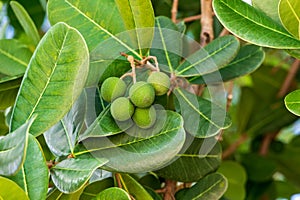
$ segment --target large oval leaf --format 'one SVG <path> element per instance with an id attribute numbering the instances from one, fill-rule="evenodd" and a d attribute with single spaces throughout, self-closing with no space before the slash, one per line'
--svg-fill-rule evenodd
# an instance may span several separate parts
<path id="1" fill-rule="evenodd" d="M 7 200 L 17 200 L 15 199 L 29 200 L 28 196 L 25 193 L 17 184 L 10 180 L 6 178 L 2 177 L 0 177 L 0 199 Z"/>
<path id="2" fill-rule="evenodd" d="M 48 13 L 51 24 L 54 24 L 58 22 L 65 22 L 73 27 L 77 28 L 82 34 L 86 40 L 91 52 L 100 43 L 110 38 L 115 41 L 118 46 L 124 47 L 129 51 L 139 56 L 140 55 L 123 41 L 114 35 L 129 30 L 150 27 L 154 27 L 154 16 L 150 0 L 119 0 L 115 1 L 105 0 L 88 0 L 83 2 L 79 0 L 53 0 L 48 2 Z M 143 46 L 145 47 L 143 43 L 148 43 L 148 48 L 152 39 L 153 29 L 152 33 L 144 35 L 135 30 L 136 35 L 131 35 L 131 39 L 136 40 L 138 46 Z M 82 26 L 83 22 L 85 26 Z"/>
<path id="3" fill-rule="evenodd" d="M 56 124 L 44 133 L 44 137 L 48 147 L 53 154 L 58 157 L 62 156 L 66 156 L 73 153 L 78 136 L 83 126 L 86 114 L 87 105 L 86 93 L 82 91 L 82 93 L 75 103 L 73 105 L 69 112 Z"/>
<path id="4" fill-rule="evenodd" d="M 194 199 L 201 200 L 216 199 L 220 199 L 225 192 L 227 188 L 227 182 L 226 178 L 222 175 L 218 173 L 214 173 L 205 177 L 199 181 L 192 187 L 186 191 L 185 192 L 183 197 L 178 199 L 179 200 L 189 200 Z"/>
<path id="5" fill-rule="evenodd" d="M 193 182 L 197 181 L 205 176 L 210 173 L 214 172 L 219 166 L 221 162 L 221 145 L 213 138 L 200 139 L 194 138 L 192 142 L 190 140 L 191 138 L 187 140 L 183 149 L 186 148 L 187 150 L 183 152 L 176 155 L 177 159 L 172 163 L 164 168 L 154 172 L 157 174 L 167 179 L 175 180 L 183 182 Z"/>
<path id="6" fill-rule="evenodd" d="M 300 2 L 297 0 L 280 0 L 279 5 L 279 16 L 282 23 L 287 30 L 296 38 L 300 39 Z"/>
<path id="7" fill-rule="evenodd" d="M 0 174 L 2 175 L 9 176 L 15 174 L 21 167 L 25 159 L 28 142 L 29 129 L 33 122 L 34 118 L 33 118 L 13 132 L 5 136 L 0 138 Z"/>
<path id="8" fill-rule="evenodd" d="M 31 134 L 38 136 L 58 122 L 69 110 L 80 94 L 85 84 L 88 72 L 89 60 L 87 47 L 83 38 L 78 31 L 63 23 L 58 23 L 48 31 L 39 44 L 30 62 L 22 82 L 13 111 L 10 129 L 13 131 L 30 118 L 34 114 L 38 115 L 30 130 Z"/>
<path id="9" fill-rule="evenodd" d="M 280 23 L 280 20 L 278 10 L 278 5 L 280 0 L 263 0 L 265 1 L 257 0 L 252 0 L 252 3 L 253 7 L 260 9 L 263 12 L 268 16 L 272 18 L 274 20 Z"/>
<path id="10" fill-rule="evenodd" d="M 26 157 L 24 164 L 16 175 L 9 178 L 14 181 L 24 190 L 31 200 L 36 200 L 45 199 L 47 194 L 48 188 L 49 177 L 48 168 L 41 148 L 37 140 L 31 135 L 29 135 L 28 142 Z"/>
<path id="11" fill-rule="evenodd" d="M 91 66 L 87 86 L 96 85 L 101 77 L 105 75 L 105 71 L 111 67 L 114 73 L 120 71 L 124 72 L 124 69 L 129 69 L 130 65 L 126 61 L 126 59 L 120 59 L 120 52 L 123 52 L 131 54 L 141 59 L 142 55 L 146 55 L 147 49 L 150 47 L 153 36 L 154 14 L 150 0 L 119 0 L 115 1 L 107 0 L 88 0 L 83 2 L 79 0 L 53 0 L 48 2 L 48 9 L 49 19 L 52 24 L 62 21 L 65 22 L 80 31 L 84 37 L 91 53 Z M 116 77 L 122 74 L 114 74 Z"/>
<path id="12" fill-rule="evenodd" d="M 109 161 L 106 159 L 95 158 L 91 156 L 88 157 L 80 158 L 81 157 L 76 158 L 72 158 L 64 160 L 53 167 L 51 169 L 51 177 L 55 185 L 61 192 L 66 193 L 72 193 L 77 191 L 80 190 L 89 179 L 95 170 L 103 165 Z"/>
<path id="13" fill-rule="evenodd" d="M 239 41 L 233 36 L 228 36 L 220 37 L 214 40 L 203 48 L 197 51 L 186 59 L 183 63 L 176 68 L 176 75 L 179 76 L 184 77 L 199 76 L 207 74 L 213 72 L 226 65 L 235 57 L 238 52 L 239 48 Z"/>
<path id="14" fill-rule="evenodd" d="M 178 66 L 181 60 L 182 50 L 182 33 L 179 32 L 177 26 L 171 20 L 171 19 L 166 17 L 160 16 L 155 19 L 155 27 L 154 37 L 151 48 L 150 53 L 150 55 L 155 56 L 156 56 L 157 60 L 158 60 L 160 69 L 168 72 L 173 73 L 174 69 Z"/>
<path id="15" fill-rule="evenodd" d="M 92 152 L 93 155 L 97 157 L 104 157 L 109 159 L 109 162 L 105 166 L 112 170 L 123 172 L 135 173 L 151 171 L 159 168 L 166 164 L 179 152 L 185 141 L 185 132 L 183 128 L 183 119 L 179 114 L 170 111 L 166 111 L 167 115 L 160 113 L 158 114 L 157 123 L 151 128 L 146 130 L 133 127 L 124 133 L 104 138 L 93 138 L 82 141 L 87 150 L 76 153 L 74 155 L 83 154 L 87 152 Z"/>
<path id="16" fill-rule="evenodd" d="M 130 175 L 126 174 L 117 174 L 120 180 L 122 185 L 131 196 L 135 199 L 152 200 L 154 200 L 153 199 L 149 193 L 145 190 L 142 185 L 141 185 L 133 178 Z"/>
<path id="17" fill-rule="evenodd" d="M 286 96 L 284 102 L 285 100 L 285 104 L 288 110 L 294 114 L 298 116 L 300 116 L 300 90 L 297 90 L 292 92 Z"/>
<path id="18" fill-rule="evenodd" d="M 32 53 L 27 46 L 16 40 L 12 39 L 8 40 L 9 39 L 2 39 L 4 40 L 0 40 L 0 58 L 1 62 L 0 69 L 0 73 L 11 76 L 22 75 L 23 75 L 26 69 L 32 55 Z"/>
<path id="19" fill-rule="evenodd" d="M 262 46 L 273 48 L 286 49 L 295 49 L 300 48 L 300 40 L 298 40 L 288 33 L 284 28 L 260 11 L 256 9 L 244 2 L 240 0 L 213 0 L 213 7 L 216 15 L 222 24 L 231 32 L 244 40 L 257 45 Z"/>
<path id="20" fill-rule="evenodd" d="M 227 115 L 225 110 L 219 106 L 203 98 L 197 96 L 185 90 L 180 88 L 175 88 L 174 93 L 178 101 L 174 102 L 180 107 L 181 114 L 184 120 L 184 126 L 187 131 L 194 136 L 200 138 L 205 138 L 213 136 L 217 134 L 221 130 L 227 128 L 231 125 L 231 120 Z"/>
<path id="21" fill-rule="evenodd" d="M 91 183 L 85 187 L 80 197 L 80 200 L 89 200 L 95 197 L 97 194 L 106 189 L 114 186 L 114 179 L 110 177 L 111 178 L 106 178 L 102 180 L 96 181 Z"/>
<path id="22" fill-rule="evenodd" d="M 227 65 L 222 68 L 221 68 L 214 72 L 208 74 L 201 77 L 193 77 L 189 80 L 191 83 L 204 84 L 215 82 L 221 82 L 230 80 L 250 73 L 256 70 L 262 63 L 265 57 L 264 51 L 263 51 L 261 47 L 254 45 L 244 45 L 240 50 L 237 56 Z"/>

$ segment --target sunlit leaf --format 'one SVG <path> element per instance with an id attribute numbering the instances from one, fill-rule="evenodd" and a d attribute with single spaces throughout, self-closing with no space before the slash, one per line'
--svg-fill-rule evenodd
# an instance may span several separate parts
<path id="1" fill-rule="evenodd" d="M 21 126 L 16 130 L 3 137 L 0 138 L 0 173 L 1 175 L 10 176 L 15 174 L 21 167 L 25 159 L 28 142 L 29 129 L 32 124 L 34 119 L 31 119 L 31 120 Z"/>
<path id="2" fill-rule="evenodd" d="M 228 30 L 242 39 L 248 42 L 261 46 L 273 48 L 284 49 L 295 49 L 300 48 L 300 41 L 295 38 L 288 32 L 279 24 L 270 18 L 260 11 L 249 5 L 241 0 L 213 0 L 213 7 L 216 15 L 220 21 L 226 28 Z"/>
<path id="3" fill-rule="evenodd" d="M 296 90 L 292 92 L 286 96 L 284 102 L 285 100 L 285 104 L 288 110 L 294 114 L 298 116 L 300 116 L 300 90 Z"/>
<path id="4" fill-rule="evenodd" d="M 42 150 L 37 140 L 31 135 L 29 135 L 28 142 L 27 151 L 25 161 L 23 165 L 19 171 L 16 175 L 10 178 L 16 182 L 26 193 L 29 196 L 30 200 L 36 200 L 45 199 L 48 191 L 48 187 L 49 177 L 48 168 L 46 164 L 46 161 L 42 152 Z"/>
<path id="5" fill-rule="evenodd" d="M 296 0 L 280 0 L 279 3 L 279 16 L 281 21 L 283 25 L 295 38 L 300 39 L 300 2 Z"/>
<path id="6" fill-rule="evenodd" d="M 95 199 L 98 200 L 109 200 L 113 199 L 124 200 L 131 200 L 131 198 L 129 194 L 124 190 L 120 188 L 116 187 L 113 187 L 106 189 L 98 194 Z"/>
<path id="7" fill-rule="evenodd" d="M 25 193 L 17 184 L 10 180 L 4 177 L 0 177 L 0 199 L 7 200 L 12 200 L 16 199 L 29 200 L 28 196 Z"/>
<path id="8" fill-rule="evenodd" d="M 88 72 L 89 60 L 87 47 L 84 40 L 78 31 L 63 23 L 58 23 L 48 31 L 39 44 L 30 62 L 22 82 L 13 111 L 10 127 L 12 131 L 16 129 L 34 114 L 37 114 L 37 118 L 31 128 L 30 133 L 36 136 L 38 136 L 58 122 L 69 110 L 80 94 L 85 84 Z"/>

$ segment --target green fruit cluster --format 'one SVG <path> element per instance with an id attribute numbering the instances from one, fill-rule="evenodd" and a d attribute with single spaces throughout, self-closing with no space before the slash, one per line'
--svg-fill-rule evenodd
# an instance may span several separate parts
<path id="1" fill-rule="evenodd" d="M 160 96 L 165 94 L 169 91 L 170 83 L 169 77 L 165 74 L 161 72 L 152 72 L 148 77 L 147 81 L 139 81 L 133 84 L 129 89 L 129 97 L 124 97 L 127 87 L 125 83 L 122 79 L 115 77 L 111 77 L 105 80 L 102 85 L 100 90 L 102 98 L 106 101 L 111 103 L 110 112 L 114 119 L 118 121 L 125 121 L 131 118 L 139 128 L 147 129 L 153 126 L 156 120 L 156 111 L 154 106 L 152 105 L 155 99 L 155 96 Z"/>

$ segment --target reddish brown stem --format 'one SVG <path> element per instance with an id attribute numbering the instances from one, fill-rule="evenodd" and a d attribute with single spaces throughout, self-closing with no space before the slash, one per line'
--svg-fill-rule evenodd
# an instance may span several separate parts
<path id="1" fill-rule="evenodd" d="M 230 32 L 225 28 L 223 28 L 223 29 L 219 35 L 219 37 L 224 36 L 230 34 Z"/>
<path id="2" fill-rule="evenodd" d="M 171 18 L 174 23 L 176 23 L 177 19 L 176 21 L 177 17 L 178 7 L 178 1 L 180 0 L 173 0 L 173 3 L 171 13 Z"/>
<path id="3" fill-rule="evenodd" d="M 185 22 L 187 22 L 185 23 L 197 20 L 200 20 L 201 19 L 201 15 L 199 14 L 200 15 L 196 15 L 184 18 L 184 19 L 181 20 Z"/>
<path id="4" fill-rule="evenodd" d="M 282 85 L 277 95 L 278 98 L 284 97 L 287 93 L 288 92 L 290 87 L 293 80 L 296 75 L 299 68 L 300 60 L 296 59 L 291 66 L 291 67 L 285 79 L 285 80 Z"/>
<path id="5" fill-rule="evenodd" d="M 280 132 L 275 132 L 277 133 L 273 133 L 265 135 L 260 148 L 260 155 L 265 156 L 268 154 L 269 148 L 269 147 L 271 143 L 278 134 Z"/>
<path id="6" fill-rule="evenodd" d="M 165 189 L 166 189 L 164 197 L 164 200 L 175 200 L 174 194 L 175 196 L 176 186 L 177 182 L 172 180 L 166 180 L 165 184 L 166 183 Z"/>
<path id="7" fill-rule="evenodd" d="M 226 159 L 227 158 L 234 153 L 239 146 L 245 142 L 248 138 L 249 137 L 245 134 L 241 134 L 237 141 L 231 144 L 231 146 L 230 146 L 224 151 L 222 155 L 222 159 Z"/>
<path id="8" fill-rule="evenodd" d="M 200 19 L 201 25 L 200 44 L 202 47 L 206 45 L 214 39 L 213 24 L 213 15 L 212 4 L 212 0 L 201 0 L 201 21 Z"/>

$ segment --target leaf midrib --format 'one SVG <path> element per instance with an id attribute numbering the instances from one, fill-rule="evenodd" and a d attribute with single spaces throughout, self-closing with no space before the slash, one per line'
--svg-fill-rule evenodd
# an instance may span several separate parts
<path id="1" fill-rule="evenodd" d="M 1 53 L 11 59 L 24 66 L 25 66 L 25 69 L 27 67 L 27 63 L 26 63 L 19 59 L 14 56 L 8 52 L 4 51 L 1 49 L 0 48 L 0 53 Z"/>
<path id="2" fill-rule="evenodd" d="M 273 31 L 273 32 L 281 34 L 288 37 L 292 39 L 296 39 L 294 38 L 290 35 L 286 33 L 280 31 L 276 29 L 272 29 L 271 27 L 266 26 L 263 24 L 257 22 L 253 20 L 246 15 L 244 15 L 233 8 L 228 4 L 227 4 L 222 0 L 220 0 L 222 3 L 234 12 L 242 17 L 255 24 L 257 24 L 257 25 L 269 30 Z"/>
<path id="3" fill-rule="evenodd" d="M 231 40 L 231 41 L 226 44 L 227 45 L 220 47 L 222 48 L 218 48 L 216 51 L 212 51 L 214 52 L 207 54 L 209 55 L 205 57 L 197 62 L 196 62 L 193 64 L 184 68 L 184 69 L 176 73 L 179 75 L 189 70 L 195 66 L 205 61 L 206 60 L 207 60 L 215 55 L 221 51 L 226 48 L 230 45 L 235 42 L 235 40 Z M 205 47 L 204 46 L 203 50 L 206 51 Z"/>
<path id="4" fill-rule="evenodd" d="M 47 77 L 47 81 L 41 93 L 40 94 L 39 98 L 38 98 L 36 103 L 33 108 L 31 112 L 26 120 L 26 121 L 30 119 L 35 111 L 41 100 L 50 82 L 50 81 L 54 74 L 56 70 L 58 61 L 60 59 L 62 50 L 64 49 L 64 47 L 68 34 L 70 30 L 68 29 L 65 35 L 60 49 L 58 55 L 57 59 L 53 68 L 49 77 Z"/>
<path id="5" fill-rule="evenodd" d="M 97 27 L 100 29 L 112 38 L 122 45 L 126 48 L 136 56 L 141 59 L 143 58 L 135 51 L 126 44 L 120 40 L 120 39 L 116 37 L 110 32 L 98 24 L 92 19 L 90 18 L 86 15 L 79 9 L 70 2 L 67 0 L 64 1 L 68 4 L 68 5 L 74 9 L 83 16 L 87 19 Z"/>

